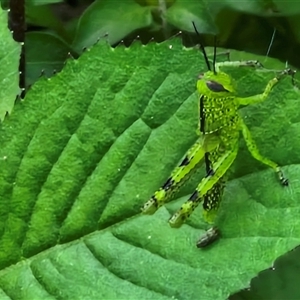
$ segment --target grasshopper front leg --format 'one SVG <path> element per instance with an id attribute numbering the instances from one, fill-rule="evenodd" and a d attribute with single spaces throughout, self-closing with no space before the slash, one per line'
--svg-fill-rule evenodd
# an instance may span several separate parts
<path id="1" fill-rule="evenodd" d="M 215 64 L 215 69 L 217 73 L 219 72 L 222 67 L 250 67 L 259 68 L 263 68 L 263 66 L 259 61 L 255 60 L 249 60 L 245 61 L 230 61 L 220 62 Z"/>
<path id="2" fill-rule="evenodd" d="M 283 173 L 281 169 L 278 165 L 278 164 L 265 157 L 261 155 L 255 142 L 252 137 L 250 132 L 248 128 L 241 118 L 241 127 L 242 133 L 248 149 L 252 156 L 257 160 L 266 165 L 270 167 L 277 173 L 280 183 L 284 186 L 288 186 L 288 179 L 284 177 Z"/>
<path id="3" fill-rule="evenodd" d="M 278 175 L 279 180 L 283 186 L 288 186 L 288 179 L 285 178 L 278 164 L 265 157 L 261 155 L 255 142 L 253 139 L 251 134 L 248 128 L 241 117 L 239 120 L 240 126 L 240 130 L 241 130 L 248 149 L 251 154 L 255 159 L 268 166 L 272 168 Z M 265 88 L 264 92 L 260 94 L 248 97 L 242 98 L 236 98 L 240 105 L 245 105 L 257 103 L 264 101 L 268 96 L 273 88 L 284 76 L 289 75 L 293 76 L 295 72 L 289 69 L 286 69 L 277 76 L 269 81 Z"/>
<path id="4" fill-rule="evenodd" d="M 267 84 L 263 92 L 263 93 L 255 95 L 248 97 L 236 97 L 237 102 L 238 100 L 239 105 L 249 105 L 259 103 L 265 101 L 269 95 L 275 85 L 283 78 L 288 75 L 293 77 L 295 73 L 294 71 L 290 69 L 285 69 L 287 70 L 282 71 L 279 75 L 270 80 Z"/>

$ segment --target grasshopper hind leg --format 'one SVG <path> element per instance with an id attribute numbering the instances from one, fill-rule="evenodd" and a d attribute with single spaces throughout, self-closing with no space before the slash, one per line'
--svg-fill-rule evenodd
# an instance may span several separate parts
<path id="1" fill-rule="evenodd" d="M 212 159 L 212 169 L 213 171 L 204 178 L 201 181 L 194 192 L 186 202 L 182 204 L 181 208 L 169 219 L 169 223 L 171 227 L 179 228 L 188 218 L 199 204 L 201 202 L 205 200 L 205 210 L 209 212 L 206 217 L 209 221 L 209 218 L 213 219 L 213 215 L 217 212 L 218 204 L 215 200 L 217 199 L 218 190 L 220 190 L 221 179 L 232 164 L 237 154 L 238 148 L 238 144 L 239 143 L 235 142 L 233 147 L 229 150 L 220 152 L 218 151 L 213 152 L 214 159 Z"/>
<path id="2" fill-rule="evenodd" d="M 224 177 L 219 180 L 209 192 L 204 196 L 203 205 L 203 213 L 204 219 L 208 224 L 213 224 L 220 204 L 223 196 L 225 186 L 225 182 Z M 206 231 L 205 234 L 200 237 L 196 244 L 198 248 L 204 248 L 210 245 L 215 242 L 219 238 L 221 234 L 219 229 L 215 225 Z"/>
<path id="3" fill-rule="evenodd" d="M 223 195 L 225 184 L 225 174 L 233 162 L 237 154 L 238 148 L 238 143 L 235 143 L 231 149 L 226 151 L 214 151 L 211 153 L 211 165 L 208 169 L 213 170 L 207 174 L 207 176 L 200 182 L 195 191 L 190 197 L 172 217 L 168 220 L 171 227 L 179 228 L 184 223 L 198 205 L 203 201 L 204 219 L 208 224 L 213 224 Z M 201 238 L 197 244 L 197 247 L 204 247 L 210 244 L 217 239 L 218 234 L 211 234 L 210 230 L 205 236 Z"/>
<path id="4" fill-rule="evenodd" d="M 225 183 L 224 177 L 219 179 L 219 180 L 208 193 L 204 196 L 203 203 L 203 216 L 205 221 L 210 224 L 213 224 L 222 199 L 223 193 L 224 193 Z"/>
<path id="5" fill-rule="evenodd" d="M 202 160 L 205 154 L 204 147 L 203 148 L 204 143 L 203 139 L 199 138 L 194 145 L 190 148 L 181 162 L 173 171 L 170 176 L 167 180 L 152 196 L 141 208 L 143 214 L 152 214 L 161 206 L 170 199 L 172 195 L 188 178 L 196 167 Z"/>

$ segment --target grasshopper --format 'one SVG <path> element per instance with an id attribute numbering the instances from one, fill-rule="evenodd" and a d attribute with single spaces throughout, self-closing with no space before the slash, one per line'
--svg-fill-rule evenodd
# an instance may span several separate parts
<path id="1" fill-rule="evenodd" d="M 269 81 L 262 93 L 248 97 L 239 97 L 236 93 L 234 82 L 230 75 L 221 71 L 222 67 L 228 66 L 233 67 L 252 67 L 259 68 L 263 66 L 257 61 L 229 61 L 216 63 L 216 46 L 214 50 L 213 68 L 212 69 L 204 47 L 200 42 L 201 48 L 208 70 L 199 76 L 197 83 L 197 88 L 199 95 L 199 138 L 194 145 L 190 148 L 181 162 L 173 171 L 166 181 L 142 207 L 142 212 L 146 214 L 152 214 L 161 206 L 170 199 L 175 190 L 179 188 L 188 177 L 189 173 L 204 161 L 206 166 L 206 175 L 201 181 L 191 196 L 169 220 L 170 226 L 176 228 L 181 226 L 189 217 L 197 206 L 202 202 L 204 218 L 207 223 L 213 224 L 218 209 L 221 201 L 226 179 L 226 173 L 237 156 L 239 137 L 241 133 L 252 156 L 257 160 L 273 169 L 277 175 L 280 183 L 284 186 L 288 186 L 288 180 L 284 176 L 282 171 L 278 164 L 261 155 L 255 142 L 252 137 L 250 132 L 239 113 L 238 108 L 242 106 L 258 103 L 266 100 L 274 86 L 286 75 L 294 75 L 294 71 L 287 69 Z M 213 226 L 197 243 L 197 247 L 203 248 L 215 241 L 219 234 L 219 230 Z M 193 22 L 196 33 L 199 34 Z"/>

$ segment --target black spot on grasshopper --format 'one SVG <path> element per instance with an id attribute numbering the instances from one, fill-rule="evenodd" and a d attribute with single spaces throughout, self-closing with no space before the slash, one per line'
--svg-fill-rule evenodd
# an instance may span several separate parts
<path id="1" fill-rule="evenodd" d="M 206 84 L 209 89 L 213 92 L 230 92 L 226 89 L 225 89 L 223 85 L 217 82 L 213 81 L 206 81 Z"/>
<path id="2" fill-rule="evenodd" d="M 212 167 L 212 164 L 209 158 L 209 153 L 207 152 L 205 153 L 205 157 L 206 173 L 206 177 L 212 176 L 214 173 L 214 171 Z"/>
<path id="3" fill-rule="evenodd" d="M 203 94 L 200 98 L 200 113 L 199 111 L 200 119 L 200 132 L 204 133 L 205 131 L 204 127 L 205 123 L 204 105 L 204 98 Z"/>
<path id="4" fill-rule="evenodd" d="M 192 201 L 193 202 L 198 200 L 199 196 L 198 192 L 196 190 L 189 199 L 189 201 Z"/>
<path id="5" fill-rule="evenodd" d="M 209 169 L 206 175 L 206 177 L 209 177 L 215 174 L 214 170 L 213 169 Z"/>
<path id="6" fill-rule="evenodd" d="M 165 183 L 162 187 L 162 189 L 166 191 L 174 184 L 174 180 L 170 177 Z"/>
<path id="7" fill-rule="evenodd" d="M 183 160 L 179 166 L 181 167 L 184 166 L 188 165 L 190 163 L 190 159 L 186 156 Z"/>

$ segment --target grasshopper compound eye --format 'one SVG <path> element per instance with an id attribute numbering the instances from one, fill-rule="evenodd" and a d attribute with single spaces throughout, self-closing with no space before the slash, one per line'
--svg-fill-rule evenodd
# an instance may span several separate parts
<path id="1" fill-rule="evenodd" d="M 215 81 L 209 81 L 211 80 L 207 81 L 206 82 L 206 86 L 213 92 L 230 92 L 226 89 L 225 89 L 223 85 Z"/>

